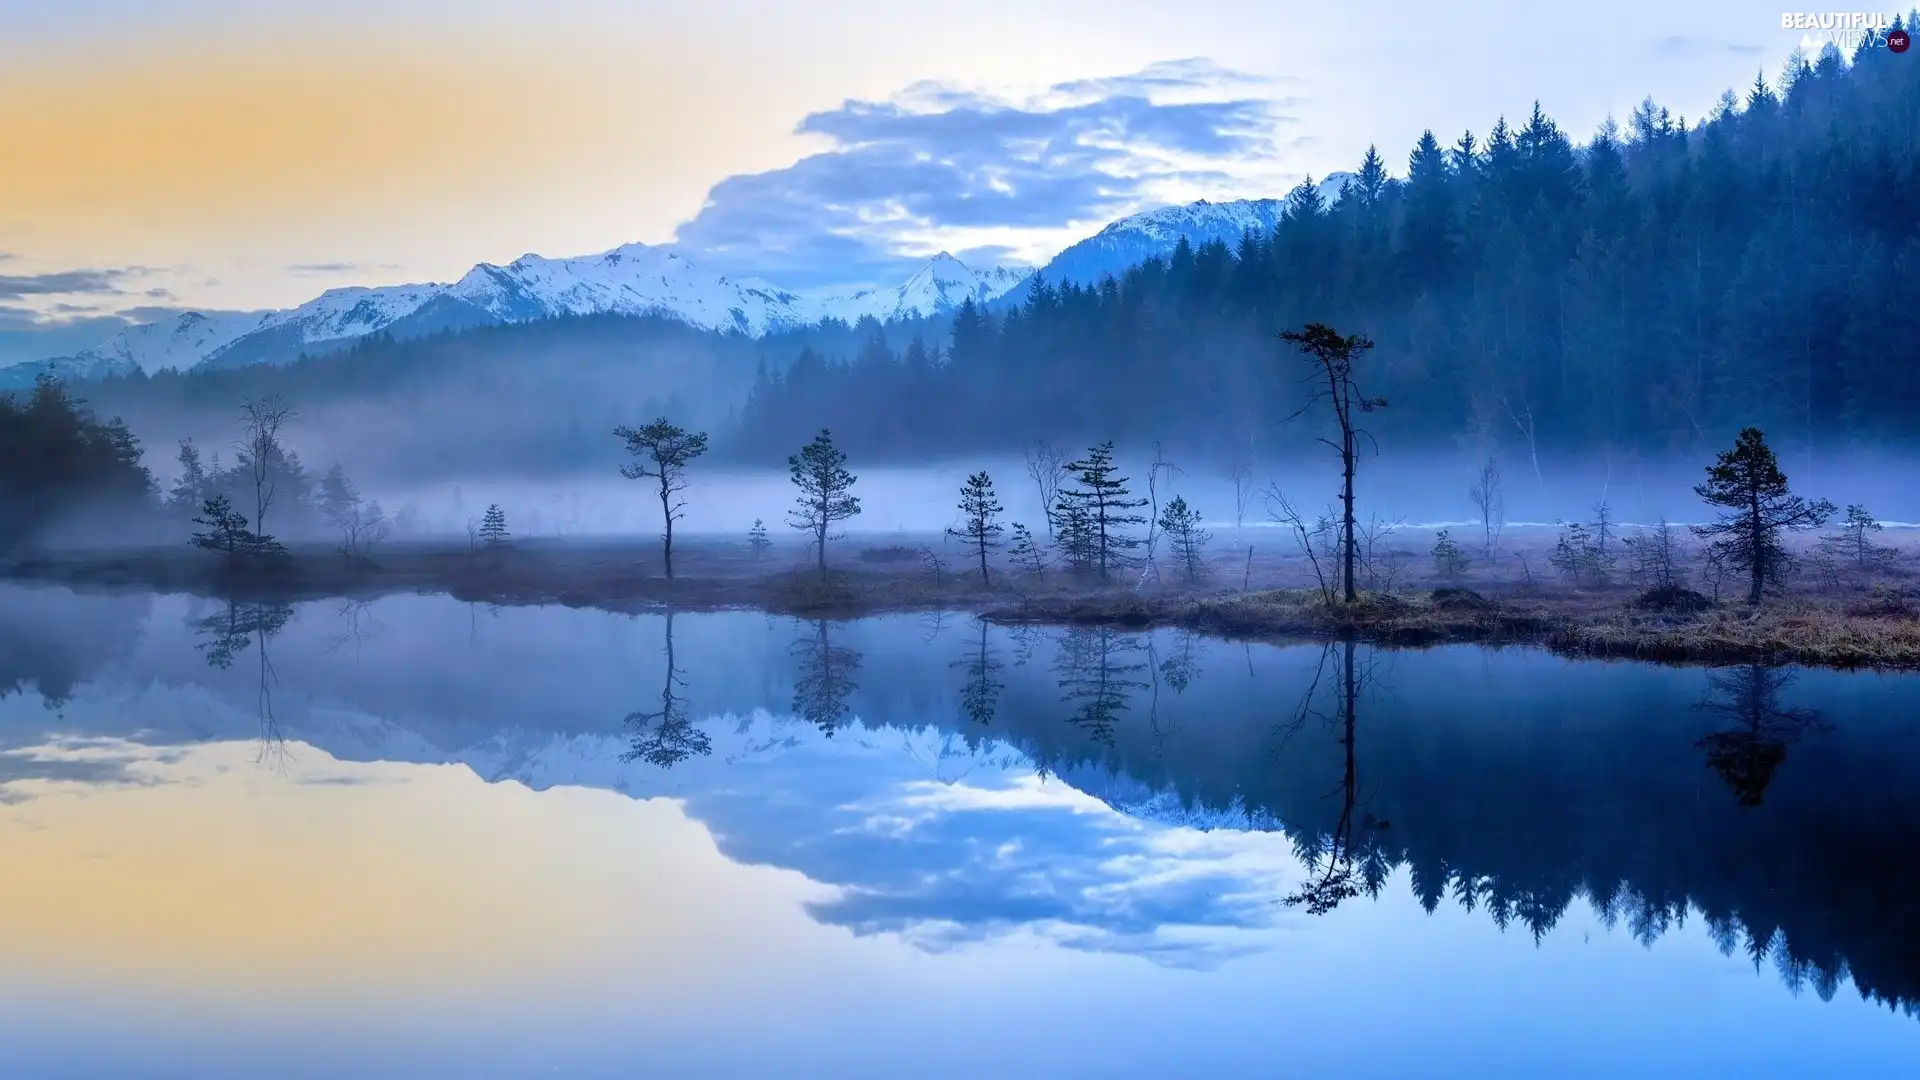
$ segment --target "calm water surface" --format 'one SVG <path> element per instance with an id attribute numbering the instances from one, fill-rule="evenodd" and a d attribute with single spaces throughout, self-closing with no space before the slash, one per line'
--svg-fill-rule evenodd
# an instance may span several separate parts
<path id="1" fill-rule="evenodd" d="M 1565 661 L 1538 652 L 1241 646 L 1167 632 L 1007 631 L 955 616 L 817 623 L 746 613 L 627 617 L 564 608 L 496 609 L 427 596 L 283 606 L 0 586 L 0 1074 L 9 1077 L 1260 1077 L 1915 1076 L 1920 1045 L 1920 679 L 1779 669 L 1688 670 Z"/>

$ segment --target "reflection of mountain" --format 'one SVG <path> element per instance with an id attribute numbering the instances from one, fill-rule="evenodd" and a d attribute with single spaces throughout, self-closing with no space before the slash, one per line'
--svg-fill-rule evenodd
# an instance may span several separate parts
<path id="1" fill-rule="evenodd" d="M 1032 648 L 1004 630 L 927 645 L 915 622 L 883 619 L 828 626 L 826 647 L 859 654 L 858 677 L 838 666 L 837 734 L 829 741 L 788 706 L 819 684 L 820 626 L 748 613 L 675 616 L 672 680 L 660 621 L 562 609 L 505 609 L 472 632 L 464 606 L 443 598 L 394 598 L 374 604 L 382 632 L 357 651 L 335 648 L 342 625 L 329 605 L 306 605 L 274 640 L 275 705 L 292 734 L 340 758 L 467 763 L 485 778 L 597 786 L 680 799 L 733 859 L 792 868 L 839 891 L 813 913 L 861 932 L 896 931 L 933 949 L 1017 929 L 1080 947 L 1146 953 L 1165 963 L 1204 964 L 1244 949 L 1286 909 L 1275 903 L 1302 885 L 1296 853 L 1334 852 L 1364 895 L 1403 870 L 1430 909 L 1449 899 L 1544 934 L 1578 897 L 1649 941 L 1688 914 L 1703 914 L 1722 941 L 1824 991 L 1849 971 L 1862 991 L 1903 1004 L 1920 996 L 1920 870 L 1902 854 L 1920 841 L 1920 731 L 1911 722 L 1920 687 L 1913 679 L 1806 672 L 1791 687 L 1770 673 L 1761 734 L 1817 699 L 1827 726 L 1796 731 L 1789 766 L 1775 770 L 1759 805 L 1741 806 L 1709 768 L 1712 732 L 1737 729 L 1693 707 L 1702 700 L 1737 703 L 1700 671 L 1568 662 L 1532 652 L 1449 649 L 1397 654 L 1357 649 L 1356 665 L 1369 672 L 1351 717 L 1331 682 L 1309 710 L 1299 706 L 1317 671 L 1344 684 L 1344 655 L 1152 637 L 1051 634 Z M 224 728 L 208 731 L 205 707 L 170 707 L 154 692 L 116 713 L 103 702 L 68 707 L 70 730 L 162 742 L 253 737 L 252 674 L 208 668 L 183 630 L 182 600 L 163 599 L 141 646 L 113 669 L 132 687 L 197 683 L 235 704 Z M 657 730 L 656 712 L 687 717 L 711 752 L 677 759 L 670 770 L 621 758 L 635 733 L 621 722 L 638 707 Z M 1104 736 L 1070 721 L 1087 701 L 1106 702 Z M 43 723 L 0 733 L 5 746 L 43 737 Z"/>

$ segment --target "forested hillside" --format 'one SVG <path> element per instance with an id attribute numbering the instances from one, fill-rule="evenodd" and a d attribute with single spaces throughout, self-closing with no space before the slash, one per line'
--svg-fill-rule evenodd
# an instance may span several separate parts
<path id="1" fill-rule="evenodd" d="M 1913 438 L 1920 429 L 1920 354 L 1909 326 L 1920 284 L 1920 60 L 1877 48 L 1846 61 L 1833 49 L 1723 100 L 1704 123 L 1692 124 L 1649 101 L 1579 146 L 1542 111 L 1443 143 L 1429 133 L 1409 152 L 1403 181 L 1372 151 L 1333 206 L 1302 183 L 1272 233 L 1172 253 L 1089 288 L 1035 282 L 1020 307 L 1003 315 L 963 309 L 949 337 L 899 351 L 876 340 L 846 361 L 805 350 L 788 370 L 762 370 L 732 443 L 738 454 L 775 459 L 827 425 L 860 457 L 916 458 L 1008 447 L 1034 436 L 1169 440 L 1193 450 L 1240 454 L 1300 434 L 1274 425 L 1298 408 L 1304 367 L 1271 334 L 1313 320 L 1375 339 L 1366 391 L 1390 402 L 1371 427 L 1385 441 L 1505 448 L 1542 457 L 1600 451 L 1703 453 L 1743 425 L 1760 424 L 1790 453 L 1811 446 Z"/>

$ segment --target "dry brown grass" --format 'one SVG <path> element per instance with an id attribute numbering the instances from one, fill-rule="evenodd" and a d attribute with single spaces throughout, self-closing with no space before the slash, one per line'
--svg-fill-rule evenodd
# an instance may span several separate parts
<path id="1" fill-rule="evenodd" d="M 464 600 L 511 604 L 556 603 L 613 610 L 753 608 L 788 614 L 845 617 L 900 611 L 967 610 L 998 621 L 1062 624 L 1175 625 L 1223 636 L 1277 640 L 1343 636 L 1403 647 L 1468 642 L 1539 645 L 1568 655 L 1619 657 L 1685 663 L 1776 661 L 1830 666 L 1920 669 L 1920 595 L 1907 585 L 1866 583 L 1836 591 L 1809 587 L 1755 610 L 1725 602 L 1696 613 L 1649 611 L 1636 605 L 1640 592 L 1629 587 L 1573 589 L 1555 583 L 1475 582 L 1478 592 L 1456 589 L 1362 593 L 1355 604 L 1329 603 L 1318 590 L 1282 587 L 1284 575 L 1268 574 L 1247 592 L 1181 588 L 1168 581 L 1088 585 L 1053 573 L 1034 580 L 998 573 L 989 589 L 955 559 L 938 578 L 924 562 L 864 562 L 850 546 L 823 579 L 795 546 L 761 561 L 718 541 L 689 544 L 676 553 L 677 578 L 668 582 L 659 571 L 659 550 L 653 545 L 532 545 L 491 556 L 449 546 L 396 546 L 371 563 L 350 563 L 320 548 L 296 549 L 289 573 L 270 582 L 222 580 L 216 561 L 179 550 L 43 557 L 0 564 L 0 576 L 112 588 L 142 587 L 207 594 L 266 592 L 288 599 L 442 591 Z"/>

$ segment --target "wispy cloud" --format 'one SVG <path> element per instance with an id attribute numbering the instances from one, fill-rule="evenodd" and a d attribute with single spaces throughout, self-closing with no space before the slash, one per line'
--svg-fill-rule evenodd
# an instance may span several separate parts
<path id="1" fill-rule="evenodd" d="M 0 299 L 21 299 L 31 296 L 73 295 L 80 294 L 111 294 L 119 291 L 119 284 L 130 271 L 81 269 L 29 275 L 0 275 Z"/>
<path id="2" fill-rule="evenodd" d="M 397 264 L 385 263 L 374 264 L 343 261 L 329 262 L 297 263 L 282 267 L 286 272 L 298 276 L 328 276 L 373 271 L 391 271 L 401 269 Z"/>
<path id="3" fill-rule="evenodd" d="M 1762 45 L 1711 38 L 1682 35 L 1670 35 L 1656 40 L 1656 49 L 1665 54 L 1677 56 L 1695 56 L 1713 54 L 1759 55 L 1767 51 Z"/>
<path id="4" fill-rule="evenodd" d="M 759 274 L 804 287 L 887 280 L 937 246 L 1011 249 L 989 238 L 997 231 L 1042 230 L 1111 219 L 1152 201 L 1171 184 L 1218 185 L 1274 154 L 1274 133 L 1290 100 L 1273 96 L 1276 80 L 1220 67 L 1205 58 L 1162 62 L 1128 75 L 1064 82 L 1019 100 L 934 81 L 914 84 L 885 102 L 853 100 L 803 118 L 797 131 L 829 140 L 830 148 L 780 169 L 730 177 L 711 188 L 706 206 L 677 232 L 678 249 L 730 272 Z"/>

